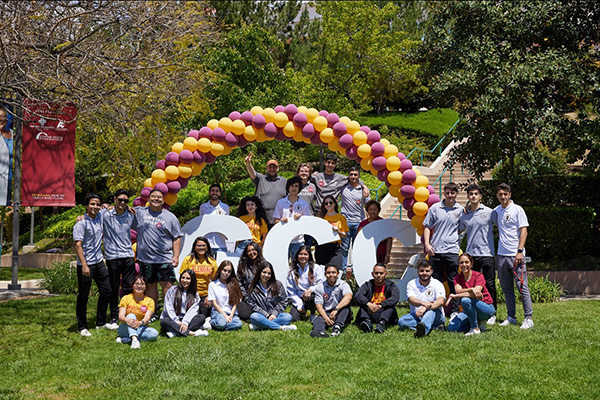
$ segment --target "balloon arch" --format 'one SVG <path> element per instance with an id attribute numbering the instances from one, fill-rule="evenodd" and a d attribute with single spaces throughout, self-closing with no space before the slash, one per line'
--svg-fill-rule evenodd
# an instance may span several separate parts
<path id="1" fill-rule="evenodd" d="M 285 107 L 280 105 L 274 108 L 262 108 L 258 106 L 242 113 L 235 111 L 220 120 L 213 119 L 199 130 L 191 130 L 183 142 L 176 142 L 163 160 L 158 161 L 151 177 L 145 180 L 144 187 L 135 202 L 140 205 L 146 202 L 152 189 L 157 189 L 164 193 L 165 209 L 176 203 L 178 192 L 187 187 L 189 178 L 200 174 L 206 164 L 212 164 L 219 156 L 228 154 L 237 147 L 243 147 L 254 141 L 263 142 L 273 140 L 292 140 L 316 145 L 325 144 L 328 148 L 360 163 L 363 170 L 370 172 L 387 185 L 391 195 L 396 197 L 406 210 L 412 225 L 421 237 L 423 230 L 423 221 L 429 208 L 440 199 L 429 182 L 403 153 L 399 152 L 397 147 L 382 137 L 379 132 L 346 117 L 340 117 L 335 113 L 289 104 Z"/>

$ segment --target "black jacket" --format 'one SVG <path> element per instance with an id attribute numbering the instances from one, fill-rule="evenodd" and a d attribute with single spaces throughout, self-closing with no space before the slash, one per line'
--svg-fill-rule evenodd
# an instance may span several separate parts
<path id="1" fill-rule="evenodd" d="M 400 297 L 400 293 L 398 288 L 396 284 L 389 280 L 385 280 L 385 286 L 384 293 L 386 300 L 381 303 L 382 308 L 386 308 L 393 307 L 398 303 Z M 374 278 L 363 284 L 359 289 L 355 295 L 354 298 L 359 304 L 361 307 L 366 306 L 368 302 L 372 300 L 375 285 L 374 282 Z"/>

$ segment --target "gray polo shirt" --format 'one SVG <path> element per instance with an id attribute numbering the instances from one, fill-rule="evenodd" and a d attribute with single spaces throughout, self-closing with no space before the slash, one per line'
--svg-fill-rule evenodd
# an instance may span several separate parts
<path id="1" fill-rule="evenodd" d="M 94 220 L 90 218 L 86 212 L 83 220 L 76 223 L 73 228 L 73 237 L 74 241 L 81 241 L 85 260 L 88 265 L 92 265 L 102 262 L 104 258 L 101 249 L 103 230 L 102 218 L 99 213 Z M 77 263 L 78 265 L 82 265 L 81 261 L 78 256 Z"/>
<path id="2" fill-rule="evenodd" d="M 320 208 L 323 200 L 326 196 L 331 195 L 337 200 L 338 200 L 341 193 L 344 188 L 348 183 L 348 177 L 344 175 L 336 173 L 329 175 L 325 174 L 325 172 L 320 172 L 311 176 L 311 180 L 315 185 L 316 189 L 315 204 L 315 209 L 317 213 Z"/>
<path id="3" fill-rule="evenodd" d="M 273 224 L 273 214 L 277 201 L 287 195 L 286 187 L 287 179 L 281 176 L 278 176 L 273 179 L 269 178 L 265 175 L 256 172 L 256 177 L 252 181 L 256 188 L 255 194 L 263 203 L 270 224 Z"/>
<path id="4" fill-rule="evenodd" d="M 341 196 L 341 214 L 345 216 L 348 224 L 358 224 L 365 219 L 365 212 L 364 205 L 370 200 L 370 196 L 366 197 L 363 197 L 363 190 L 361 186 L 355 187 L 348 184 L 342 191 Z"/>
<path id="5" fill-rule="evenodd" d="M 431 207 L 426 215 L 423 225 L 434 231 L 430 239 L 430 243 L 434 248 L 436 254 L 459 254 L 459 235 L 458 228 L 460 217 L 463 213 L 464 207 L 455 202 L 454 206 L 450 207 L 445 206 L 445 199 Z"/>
<path id="6" fill-rule="evenodd" d="M 462 213 L 460 217 L 459 228 L 461 232 L 466 230 L 467 238 L 467 243 L 466 252 L 473 256 L 495 256 L 492 219 L 492 209 L 482 204 L 474 212 L 469 208 L 467 213 Z"/>
<path id="7" fill-rule="evenodd" d="M 151 211 L 149 207 L 136 207 L 136 212 L 132 228 L 137 231 L 137 260 L 146 263 L 159 264 L 170 263 L 173 257 L 173 241 L 182 236 L 180 225 L 174 214 L 167 210 L 162 210 L 158 212 Z"/>
<path id="8" fill-rule="evenodd" d="M 344 296 L 348 293 L 352 293 L 350 286 L 344 281 L 338 279 L 335 284 L 331 286 L 325 281 L 321 283 L 316 287 L 315 292 L 315 304 L 322 304 L 325 310 L 329 312 L 335 308 L 340 302 Z"/>
<path id="9" fill-rule="evenodd" d="M 133 216 L 127 209 L 120 216 L 116 211 L 114 207 L 112 210 L 102 209 L 100 212 L 103 224 L 104 240 L 104 251 L 106 260 L 112 260 L 122 258 L 135 257 L 132 249 L 130 229 L 133 222 Z"/>

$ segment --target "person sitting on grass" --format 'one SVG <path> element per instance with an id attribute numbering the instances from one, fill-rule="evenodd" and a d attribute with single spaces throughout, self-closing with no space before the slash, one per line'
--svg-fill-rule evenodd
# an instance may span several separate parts
<path id="1" fill-rule="evenodd" d="M 276 279 L 272 265 L 268 262 L 264 261 L 260 266 L 252 281 L 248 291 L 247 301 L 253 312 L 250 316 L 250 330 L 259 330 L 264 329 L 288 331 L 297 329 L 295 325 L 290 325 L 292 318 L 290 314 L 285 312 L 288 300 L 286 290 L 282 283 Z"/>
<path id="2" fill-rule="evenodd" d="M 234 330 L 242 328 L 242 323 L 237 314 L 237 306 L 242 298 L 242 293 L 238 283 L 232 263 L 227 259 L 220 264 L 216 274 L 217 278 L 209 284 L 208 293 L 208 299 L 212 305 L 212 311 L 210 325 L 217 330 Z"/>
<path id="3" fill-rule="evenodd" d="M 179 276 L 179 284 L 170 288 L 165 297 L 164 309 L 161 316 L 161 326 L 169 339 L 175 336 L 208 336 L 208 332 L 200 329 L 205 321 L 205 315 L 198 313 L 200 300 L 197 290 L 196 274 L 193 270 L 187 269 Z"/>
<path id="4" fill-rule="evenodd" d="M 298 250 L 288 272 L 287 283 L 286 287 L 288 296 L 292 304 L 290 312 L 294 322 L 299 320 L 303 317 L 307 317 L 307 311 L 310 311 L 314 315 L 316 311 L 314 300 L 314 291 L 317 285 L 325 280 L 324 274 L 322 265 L 314 264 L 310 250 L 307 246 L 301 246 Z"/>
<path id="5" fill-rule="evenodd" d="M 365 333 L 373 331 L 373 323 L 377 324 L 375 329 L 375 333 L 383 333 L 387 324 L 396 324 L 398 320 L 397 313 L 395 307 L 399 299 L 399 290 L 396 284 L 389 280 L 386 280 L 387 273 L 385 264 L 377 263 L 373 268 L 372 274 L 373 278 L 360 287 L 354 298 L 359 303 L 360 309 L 357 315 L 356 322 Z"/>
<path id="6" fill-rule="evenodd" d="M 454 332 L 466 332 L 465 336 L 477 335 L 486 330 L 487 320 L 495 315 L 496 311 L 493 305 L 493 299 L 486 286 L 486 281 L 483 274 L 473 270 L 473 259 L 471 255 L 467 253 L 463 253 L 459 258 L 459 266 L 462 273 L 455 277 L 455 293 L 450 295 L 448 301 L 452 298 L 459 299 L 463 310 L 458 316 L 453 319 L 448 326 L 448 330 Z"/>
<path id="7" fill-rule="evenodd" d="M 131 343 L 131 349 L 140 349 L 140 341 L 154 341 L 158 336 L 158 330 L 147 326 L 155 310 L 155 303 L 153 299 L 145 295 L 147 284 L 145 277 L 141 275 L 136 275 L 132 284 L 133 293 L 127 295 L 122 298 L 119 305 L 119 321 L 121 324 L 118 329 L 117 343 Z"/>
<path id="8" fill-rule="evenodd" d="M 332 327 L 331 332 L 331 336 L 338 336 L 341 332 L 352 320 L 352 313 L 350 305 L 353 294 L 349 284 L 339 278 L 339 267 L 333 263 L 326 266 L 325 273 L 326 281 L 319 284 L 315 290 L 315 304 L 318 314 L 313 321 L 313 329 L 310 333 L 310 337 L 326 337 L 330 336 L 325 332 L 326 327 Z"/>
<path id="9" fill-rule="evenodd" d="M 421 260 L 417 265 L 418 278 L 413 279 L 408 283 L 406 288 L 408 301 L 410 305 L 410 312 L 400 318 L 398 323 L 400 330 L 410 329 L 415 331 L 414 337 L 422 337 L 430 333 L 431 328 L 444 327 L 445 323 L 445 319 L 443 307 L 445 299 L 445 289 L 442 283 L 433 277 L 432 279 L 433 271 L 431 264 L 426 260 Z"/>
<path id="10" fill-rule="evenodd" d="M 238 314 L 241 319 L 247 321 L 252 313 L 252 310 L 247 301 L 250 286 L 260 266 L 265 261 L 260 245 L 251 241 L 244 250 L 239 260 L 236 275 L 242 292 L 243 298 L 238 305 Z"/>

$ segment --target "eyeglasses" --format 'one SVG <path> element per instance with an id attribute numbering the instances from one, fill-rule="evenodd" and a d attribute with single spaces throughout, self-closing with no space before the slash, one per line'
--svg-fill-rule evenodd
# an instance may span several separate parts
<path id="1" fill-rule="evenodd" d="M 118 198 L 117 201 L 119 203 L 128 203 L 129 200 L 128 199 Z"/>

